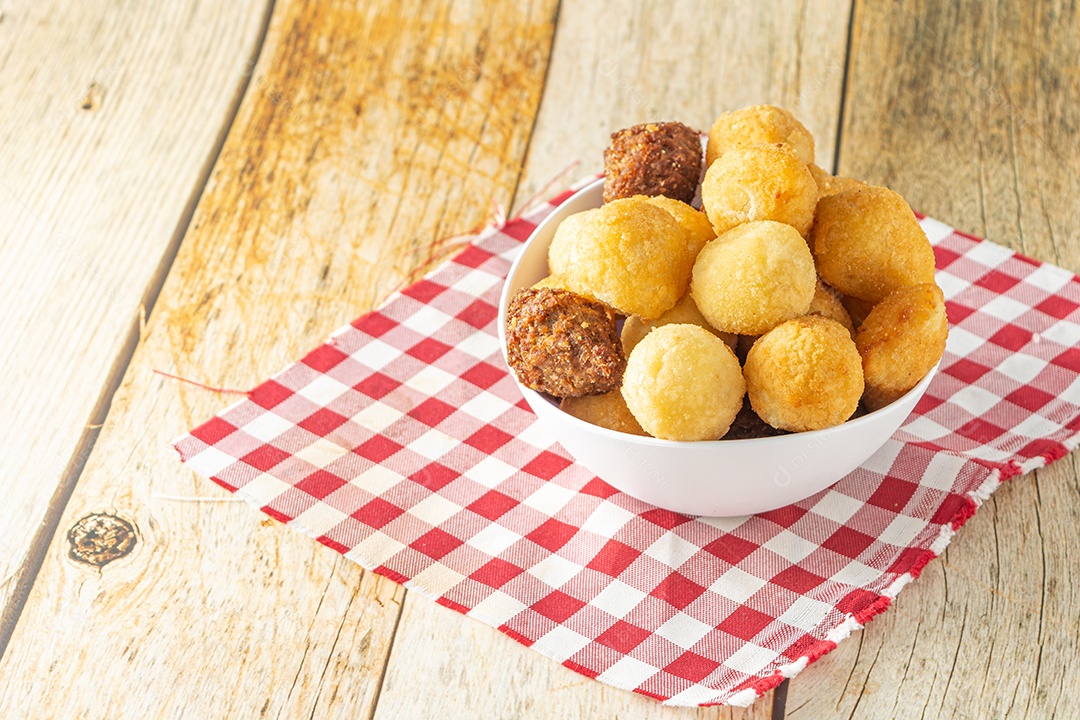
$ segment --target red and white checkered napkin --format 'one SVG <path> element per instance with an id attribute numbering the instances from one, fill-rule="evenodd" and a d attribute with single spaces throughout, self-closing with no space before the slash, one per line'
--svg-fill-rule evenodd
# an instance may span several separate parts
<path id="1" fill-rule="evenodd" d="M 317 349 L 175 443 L 185 463 L 285 523 L 420 594 L 497 627 L 518 641 L 584 675 L 676 705 L 746 704 L 818 658 L 877 613 L 936 555 L 1001 481 L 1060 457 L 1075 445 L 1080 424 L 1080 279 L 1062 269 L 1015 255 L 1003 247 L 962 234 L 930 218 L 921 221 L 935 247 L 952 330 L 941 370 L 909 421 L 867 464 L 806 501 L 762 515 L 730 519 L 693 518 L 654 508 L 618 492 L 576 464 L 538 423 L 504 367 L 496 334 L 497 305 L 504 277 L 522 242 L 554 206 L 549 204 L 499 228 L 488 229 L 455 259 L 345 328 Z"/>

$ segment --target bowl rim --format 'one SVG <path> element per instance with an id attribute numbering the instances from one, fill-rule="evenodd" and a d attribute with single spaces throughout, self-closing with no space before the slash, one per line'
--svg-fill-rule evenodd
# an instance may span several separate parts
<path id="1" fill-rule="evenodd" d="M 508 363 L 508 358 L 505 325 L 510 283 L 525 255 L 525 251 L 540 233 L 550 224 L 556 224 L 566 218 L 560 216 L 559 209 L 583 194 L 594 191 L 605 182 L 601 177 L 576 191 L 542 220 L 523 243 L 503 282 L 498 315 L 498 332 L 502 357 L 510 376 L 531 406 L 534 401 L 542 402 L 558 413 L 574 427 L 584 432 L 591 432 L 610 439 L 628 441 L 647 446 L 668 447 L 689 447 L 700 448 L 733 446 L 750 447 L 757 445 L 776 445 L 796 439 L 810 441 L 821 439 L 882 420 L 885 416 L 896 412 L 910 396 L 923 394 L 940 367 L 940 359 L 914 387 L 888 405 L 832 427 L 816 430 L 790 433 L 777 436 L 725 440 L 679 441 L 620 432 L 587 422 L 565 411 L 542 394 L 522 384 Z M 901 421 L 901 427 L 914 408 Z"/>

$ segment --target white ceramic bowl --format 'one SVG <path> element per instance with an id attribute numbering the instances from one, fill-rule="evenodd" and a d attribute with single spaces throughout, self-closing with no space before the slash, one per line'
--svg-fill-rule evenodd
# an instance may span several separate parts
<path id="1" fill-rule="evenodd" d="M 678 442 L 618 433 L 585 422 L 566 413 L 542 395 L 518 383 L 529 405 L 567 451 L 588 469 L 619 490 L 654 505 L 685 514 L 708 516 L 736 516 L 763 512 L 794 503 L 832 485 L 875 453 L 906 419 L 926 389 L 936 371 L 936 367 L 915 388 L 889 406 L 830 429 L 760 439 Z M 566 216 L 602 205 L 603 180 L 596 181 L 562 204 L 534 231 L 510 271 L 500 303 L 499 334 L 505 359 L 506 350 L 505 321 L 506 306 L 513 294 L 548 275 L 547 250 L 559 222 Z"/>

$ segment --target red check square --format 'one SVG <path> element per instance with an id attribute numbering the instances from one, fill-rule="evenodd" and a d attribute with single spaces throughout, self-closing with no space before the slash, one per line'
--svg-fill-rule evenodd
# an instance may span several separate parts
<path id="1" fill-rule="evenodd" d="M 773 618 L 769 615 L 749 607 L 741 605 L 718 625 L 719 629 L 729 634 L 746 641 L 751 641 L 758 633 L 772 622 Z"/>
<path id="2" fill-rule="evenodd" d="M 695 683 L 700 681 L 710 674 L 720 666 L 719 662 L 690 651 L 687 651 L 663 669 L 667 672 L 678 677 Z"/>
<path id="3" fill-rule="evenodd" d="M 439 560 L 463 544 L 462 540 L 438 528 L 433 528 L 410 544 L 412 548 L 435 560 Z"/>
<path id="4" fill-rule="evenodd" d="M 596 642 L 622 653 L 628 653 L 643 642 L 651 633 L 647 630 L 641 628 L 621 620 L 620 619 L 596 638 Z"/>
<path id="5" fill-rule="evenodd" d="M 561 624 L 585 606 L 585 602 L 560 591 L 556 590 L 536 601 L 532 606 L 532 610 L 554 622 Z"/>
<path id="6" fill-rule="evenodd" d="M 656 585 L 650 594 L 651 596 L 664 601 L 681 611 L 696 600 L 705 592 L 706 588 L 691 580 L 678 572 L 671 572 Z"/>

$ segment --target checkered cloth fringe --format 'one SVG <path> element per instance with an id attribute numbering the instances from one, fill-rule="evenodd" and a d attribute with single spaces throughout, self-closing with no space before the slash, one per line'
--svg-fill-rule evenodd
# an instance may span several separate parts
<path id="1" fill-rule="evenodd" d="M 933 244 L 952 329 L 941 370 L 906 425 L 864 465 L 814 497 L 762 515 L 726 519 L 694 518 L 651 507 L 617 491 L 575 463 L 537 422 L 502 362 L 495 321 L 502 283 L 524 240 L 569 192 L 520 218 L 486 230 L 453 260 L 333 335 L 326 343 L 175 443 L 185 463 L 274 517 L 370 569 L 487 624 L 581 674 L 676 705 L 747 704 L 820 657 L 879 612 L 935 557 L 1001 481 L 1063 456 L 1076 444 L 1080 417 L 1080 279 L 1065 270 L 1032 260 L 924 217 L 921 223 Z"/>

